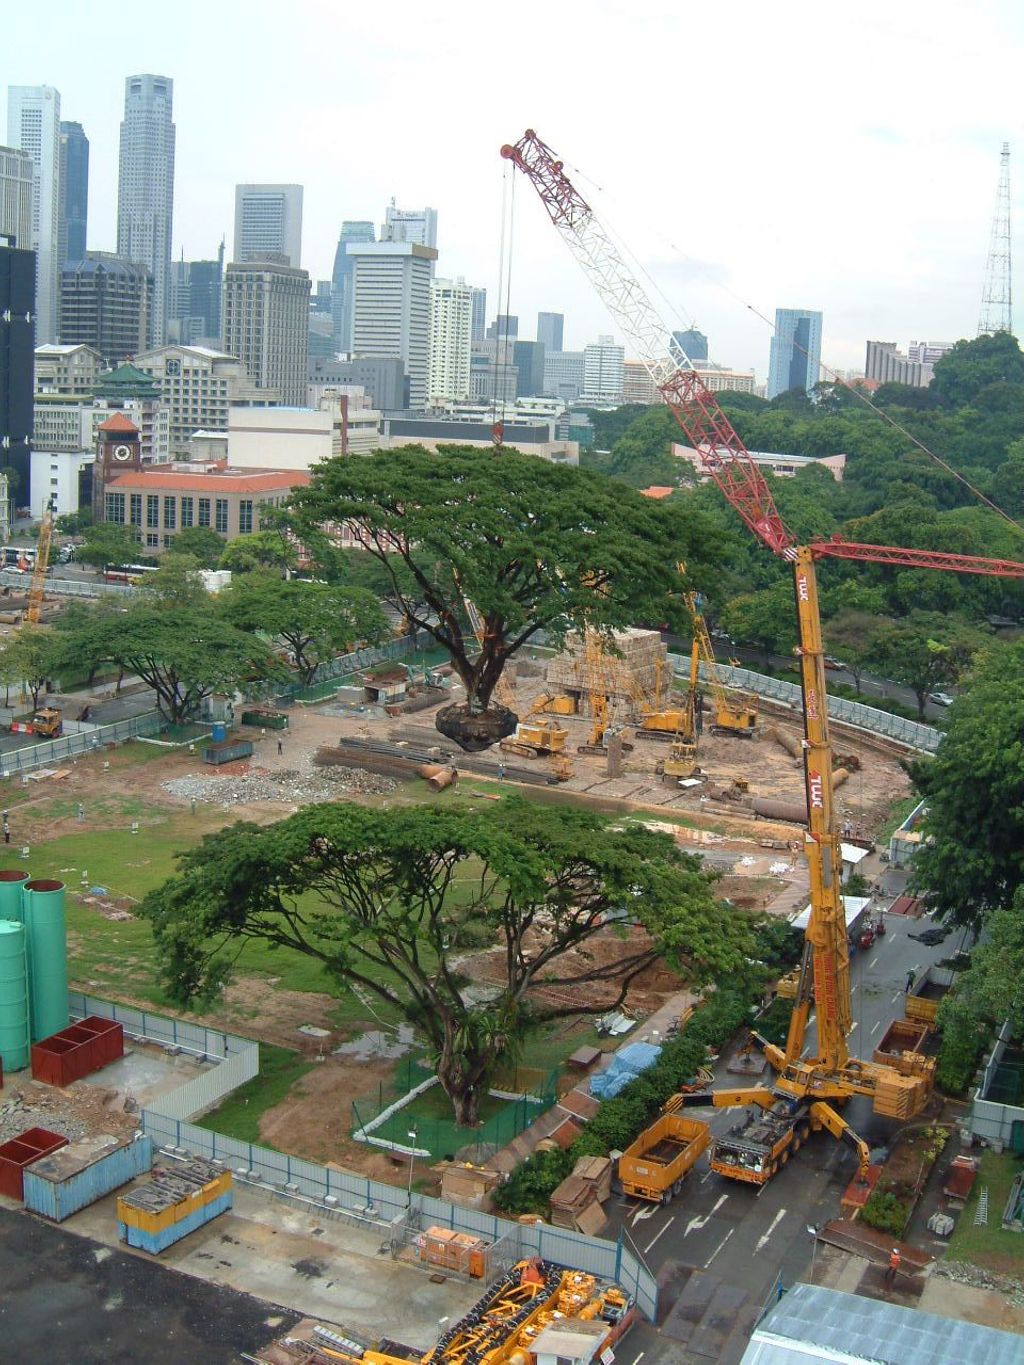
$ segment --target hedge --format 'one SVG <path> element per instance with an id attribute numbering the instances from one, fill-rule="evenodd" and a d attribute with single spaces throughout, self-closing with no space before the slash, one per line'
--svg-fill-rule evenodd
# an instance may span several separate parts
<path id="1" fill-rule="evenodd" d="M 656 1063 L 634 1079 L 615 1097 L 604 1101 L 584 1131 L 566 1151 L 558 1149 L 535 1153 L 516 1169 L 508 1181 L 494 1192 L 495 1207 L 509 1214 L 535 1213 L 548 1214 L 551 1194 L 570 1173 L 580 1156 L 607 1156 L 611 1150 L 624 1150 L 650 1123 L 670 1096 L 682 1085 L 692 1080 L 707 1058 L 708 1049 L 720 1049 L 750 1017 L 759 992 L 721 989 L 697 1010 L 679 1033 L 662 1044 L 662 1051 Z"/>

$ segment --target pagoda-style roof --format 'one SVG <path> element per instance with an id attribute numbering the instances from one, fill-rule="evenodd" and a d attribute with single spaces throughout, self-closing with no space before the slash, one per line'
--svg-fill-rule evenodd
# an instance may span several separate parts
<path id="1" fill-rule="evenodd" d="M 139 436 L 139 429 L 130 419 L 120 412 L 115 412 L 106 420 L 98 426 L 97 430 L 111 433 L 129 435 L 135 437 Z"/>
<path id="2" fill-rule="evenodd" d="M 98 378 L 94 387 L 95 397 L 113 399 L 134 397 L 155 399 L 160 396 L 160 389 L 152 377 L 129 362 L 125 362 L 119 366 L 104 372 Z"/>

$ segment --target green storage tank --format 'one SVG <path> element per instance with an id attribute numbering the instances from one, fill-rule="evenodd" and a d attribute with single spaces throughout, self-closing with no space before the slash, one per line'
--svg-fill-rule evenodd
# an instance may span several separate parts
<path id="1" fill-rule="evenodd" d="M 26 930 L 20 920 L 0 919 L 0 1059 L 5 1073 L 24 1069 L 28 1065 L 30 1052 L 28 982 L 26 956 Z"/>
<path id="2" fill-rule="evenodd" d="M 0 919 L 23 922 L 23 887 L 29 876 L 29 872 L 19 869 L 0 870 Z"/>
<path id="3" fill-rule="evenodd" d="M 35 879 L 25 883 L 23 888 L 24 918 L 27 937 L 31 1038 L 35 1042 L 68 1027 L 69 1015 L 65 913 L 65 886 L 61 881 L 50 879 Z"/>

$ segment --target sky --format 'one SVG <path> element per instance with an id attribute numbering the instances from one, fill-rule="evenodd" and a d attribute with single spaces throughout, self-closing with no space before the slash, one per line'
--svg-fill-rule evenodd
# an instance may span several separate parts
<path id="1" fill-rule="evenodd" d="M 530 184 L 501 161 L 499 149 L 531 126 L 562 157 L 573 181 L 654 283 L 644 282 L 670 328 L 696 323 L 709 337 L 713 361 L 765 375 L 775 307 L 814 308 L 823 311 L 823 361 L 838 368 L 863 368 L 865 339 L 949 341 L 975 334 L 1003 141 L 1011 144 L 1011 179 L 1024 187 L 1024 166 L 1014 166 L 1024 118 L 1018 75 L 1024 66 L 1024 7 L 1015 0 L 835 3 L 831 0 L 734 0 L 726 6 L 682 0 L 519 0 L 512 5 L 420 0 L 293 0 L 289 3 L 177 0 L 173 6 L 53 0 L 44 7 L 6 5 L 0 33 L 0 84 L 50 84 L 60 91 L 62 118 L 81 122 L 91 143 L 89 249 L 115 249 L 117 155 L 125 76 L 148 72 L 172 77 L 177 139 L 173 254 L 209 259 L 225 235 L 230 259 L 236 182 L 297 182 L 304 185 L 303 265 L 315 279 L 329 278 L 342 219 L 383 220 L 385 204 L 438 209 L 438 273 L 487 287 L 490 317 L 496 304 L 504 203 L 512 205 L 510 311 L 520 316 L 520 337 L 534 337 L 537 310 L 565 313 L 567 350 L 610 333 L 623 340 L 551 225 Z"/>

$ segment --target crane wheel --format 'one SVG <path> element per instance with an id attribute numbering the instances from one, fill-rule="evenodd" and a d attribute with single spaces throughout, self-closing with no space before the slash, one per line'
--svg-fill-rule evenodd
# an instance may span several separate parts
<path id="1" fill-rule="evenodd" d="M 799 1129 L 795 1129 L 791 1145 L 791 1150 L 794 1154 L 799 1150 L 803 1143 L 803 1139 L 800 1133 Z"/>
<path id="2" fill-rule="evenodd" d="M 807 1140 L 811 1133 L 811 1124 L 807 1119 L 798 1124 L 797 1133 L 802 1143 Z"/>
<path id="3" fill-rule="evenodd" d="M 779 1163 L 780 1167 L 785 1166 L 788 1162 L 790 1155 L 790 1149 L 788 1148 L 780 1154 Z"/>

